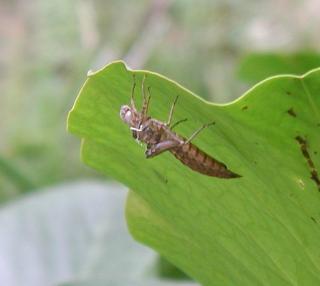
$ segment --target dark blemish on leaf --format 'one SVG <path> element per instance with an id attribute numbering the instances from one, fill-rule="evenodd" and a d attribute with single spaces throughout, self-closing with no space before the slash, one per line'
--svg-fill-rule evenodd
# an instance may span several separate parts
<path id="1" fill-rule="evenodd" d="M 315 168 L 313 171 L 312 169 L 311 175 L 311 179 L 315 181 L 318 186 L 318 187 L 320 191 L 320 180 L 318 176 L 318 174 Z"/>
<path id="2" fill-rule="evenodd" d="M 316 151 L 314 151 L 314 154 L 317 155 L 319 153 Z"/>
<path id="3" fill-rule="evenodd" d="M 314 217 L 310 217 L 314 223 L 317 223 L 316 219 Z"/>
<path id="4" fill-rule="evenodd" d="M 287 112 L 290 116 L 295 117 L 297 116 L 295 112 L 292 107 L 291 108 L 287 110 Z"/>
<path id="5" fill-rule="evenodd" d="M 286 92 L 287 95 L 291 95 L 292 93 L 289 91 Z"/>
<path id="6" fill-rule="evenodd" d="M 319 191 L 320 191 L 320 180 L 318 174 L 318 173 L 312 160 L 309 154 L 307 143 L 306 139 L 305 139 L 300 136 L 296 136 L 295 138 L 298 142 L 300 146 L 301 151 L 303 155 L 307 161 L 310 171 L 311 176 L 310 178 L 315 182 L 317 186 Z"/>
<path id="7" fill-rule="evenodd" d="M 307 150 L 307 141 L 300 136 L 296 136 L 295 138 L 298 142 L 300 145 L 300 147 L 304 157 L 308 160 L 308 164 L 309 162 L 310 158 L 309 154 Z"/>
<path id="8" fill-rule="evenodd" d="M 241 108 L 243 110 L 247 110 L 248 108 L 248 106 L 246 105 Z"/>
<path id="9" fill-rule="evenodd" d="M 154 172 L 159 179 L 166 184 L 168 184 L 168 179 L 157 171 L 155 169 Z"/>

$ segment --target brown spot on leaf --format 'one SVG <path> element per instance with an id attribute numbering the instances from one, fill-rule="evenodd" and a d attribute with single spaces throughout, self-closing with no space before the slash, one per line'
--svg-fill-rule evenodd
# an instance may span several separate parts
<path id="1" fill-rule="evenodd" d="M 166 184 L 168 184 L 168 179 L 157 171 L 158 170 L 153 170 L 155 174 L 160 180 L 161 181 L 165 183 Z"/>
<path id="2" fill-rule="evenodd" d="M 311 179 L 315 181 L 319 188 L 320 186 L 320 179 L 319 179 L 317 171 L 314 169 L 313 171 L 312 169 L 311 175 Z"/>
<path id="3" fill-rule="evenodd" d="M 296 136 L 295 138 L 298 142 L 300 146 L 301 151 L 303 155 L 307 161 L 310 171 L 311 177 L 310 177 L 316 184 L 320 192 L 320 181 L 318 173 L 312 160 L 309 153 L 306 139 L 305 139 L 300 136 Z"/>
<path id="4" fill-rule="evenodd" d="M 246 105 L 241 108 L 243 110 L 247 110 L 248 108 L 248 106 Z"/>
<path id="5" fill-rule="evenodd" d="M 317 223 L 316 219 L 314 217 L 310 217 L 314 223 Z"/>
<path id="6" fill-rule="evenodd" d="M 287 112 L 290 116 L 294 117 L 298 116 L 297 115 L 293 109 L 292 106 L 291 108 L 287 110 Z"/>
<path id="7" fill-rule="evenodd" d="M 289 91 L 286 91 L 287 96 L 288 95 L 289 95 L 293 94 Z"/>

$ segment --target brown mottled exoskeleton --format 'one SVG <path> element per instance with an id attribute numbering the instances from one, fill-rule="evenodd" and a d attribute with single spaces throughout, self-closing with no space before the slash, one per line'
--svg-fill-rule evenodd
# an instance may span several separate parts
<path id="1" fill-rule="evenodd" d="M 133 137 L 140 142 L 145 143 L 147 147 L 145 152 L 146 158 L 151 158 L 167 151 L 171 152 L 174 156 L 184 164 L 193 170 L 208 176 L 213 176 L 221 178 L 236 178 L 240 176 L 232 172 L 222 163 L 213 158 L 201 150 L 193 144 L 191 142 L 203 129 L 215 123 L 204 124 L 187 139 L 177 134 L 171 130 L 180 123 L 187 119 L 181 120 L 172 125 L 171 125 L 174 109 L 178 98 L 177 96 L 171 107 L 169 114 L 168 121 L 165 123 L 152 118 L 148 114 L 148 108 L 150 100 L 150 88 L 148 88 L 148 96 L 146 95 L 145 84 L 145 75 L 142 82 L 143 103 L 141 113 L 136 109 L 134 101 L 135 77 L 132 89 L 130 106 L 126 105 L 121 106 L 120 113 L 121 118 L 131 129 Z"/>

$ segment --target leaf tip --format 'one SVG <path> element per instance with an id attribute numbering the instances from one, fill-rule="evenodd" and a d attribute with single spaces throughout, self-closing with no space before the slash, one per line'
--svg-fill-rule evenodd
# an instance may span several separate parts
<path id="1" fill-rule="evenodd" d="M 87 76 L 90 77 L 91 77 L 107 69 L 114 68 L 124 68 L 126 70 L 131 70 L 131 69 L 127 64 L 125 61 L 121 60 L 115 60 L 105 65 L 99 69 L 95 70 L 90 69 L 87 73 Z"/>

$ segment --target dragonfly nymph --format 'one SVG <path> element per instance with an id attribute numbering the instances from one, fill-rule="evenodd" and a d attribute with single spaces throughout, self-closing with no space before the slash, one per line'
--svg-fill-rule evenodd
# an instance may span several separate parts
<path id="1" fill-rule="evenodd" d="M 136 84 L 134 77 L 131 95 L 130 105 L 122 105 L 120 111 L 120 118 L 130 127 L 133 136 L 136 140 L 145 144 L 147 148 L 145 152 L 146 158 L 152 158 L 166 151 L 168 151 L 174 155 L 179 161 L 193 170 L 205 175 L 223 178 L 237 178 L 241 176 L 229 170 L 226 165 L 220 162 L 201 150 L 191 142 L 201 131 L 214 123 L 205 124 L 198 129 L 187 139 L 175 133 L 172 129 L 187 119 L 184 119 L 172 124 L 172 119 L 176 103 L 177 103 L 178 97 L 175 98 L 170 110 L 167 122 L 162 122 L 153 118 L 148 115 L 148 109 L 151 96 L 150 93 L 150 88 L 145 89 L 145 75 L 142 81 L 142 88 L 143 102 L 141 111 L 139 112 L 135 106 L 134 97 L 134 92 Z"/>

